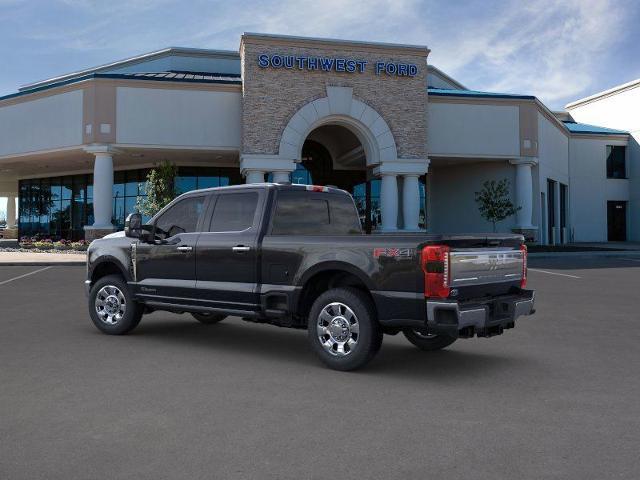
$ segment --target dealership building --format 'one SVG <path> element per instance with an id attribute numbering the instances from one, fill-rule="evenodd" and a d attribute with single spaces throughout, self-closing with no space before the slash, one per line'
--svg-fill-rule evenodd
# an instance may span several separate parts
<path id="1" fill-rule="evenodd" d="M 144 195 L 148 170 L 165 159 L 179 166 L 175 186 L 182 192 L 198 188 L 269 181 L 334 185 L 353 193 L 364 229 L 371 234 L 397 231 L 441 233 L 488 232 L 493 227 L 479 215 L 475 195 L 485 181 L 507 179 L 517 214 L 497 224 L 500 232 L 519 231 L 543 244 L 640 240 L 640 80 L 569 104 L 564 112 L 552 112 L 534 96 L 470 90 L 428 62 L 429 48 L 417 46 L 309 38 L 246 33 L 241 37 L 239 51 L 170 48 L 23 86 L 18 92 L 0 98 L 0 197 L 8 197 L 8 221 L 16 235 L 90 240 L 123 227 L 124 218 Z"/>

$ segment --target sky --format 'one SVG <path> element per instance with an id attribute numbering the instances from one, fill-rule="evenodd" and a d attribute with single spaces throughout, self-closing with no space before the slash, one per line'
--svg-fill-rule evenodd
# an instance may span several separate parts
<path id="1" fill-rule="evenodd" d="M 431 50 L 428 61 L 472 89 L 537 95 L 551 109 L 561 109 L 567 102 L 640 77 L 640 2 L 634 0 L 490 1 L 418 0 L 277 0 L 237 1 L 193 0 L 0 0 L 0 95 L 14 92 L 20 85 L 170 46 L 180 46 L 237 50 L 241 33 L 246 31 L 427 45 Z"/>
<path id="2" fill-rule="evenodd" d="M 238 50 L 240 36 L 244 31 L 426 45 L 432 50 L 427 60 L 471 89 L 535 95 L 551 109 L 560 109 L 568 102 L 640 77 L 640 2 L 636 0 L 501 0 L 497 1 L 417 0 L 257 0 L 251 1 L 181 0 L 0 0 L 0 95 L 15 92 L 20 85 L 170 46 L 178 46 Z"/>

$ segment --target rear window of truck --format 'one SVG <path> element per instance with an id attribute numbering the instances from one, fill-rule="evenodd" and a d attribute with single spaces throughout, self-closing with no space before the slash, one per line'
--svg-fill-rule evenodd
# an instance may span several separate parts
<path id="1" fill-rule="evenodd" d="M 352 200 L 349 196 L 341 194 L 333 194 L 309 192 L 279 191 L 277 199 L 276 209 L 272 224 L 272 235 L 324 235 L 359 234 L 361 229 L 358 215 Z"/>

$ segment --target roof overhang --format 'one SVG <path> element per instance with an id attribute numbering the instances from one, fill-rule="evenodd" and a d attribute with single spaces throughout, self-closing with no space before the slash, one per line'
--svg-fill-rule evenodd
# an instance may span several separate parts
<path id="1" fill-rule="evenodd" d="M 576 108 L 585 104 L 600 100 L 610 96 L 615 95 L 640 86 L 640 79 L 634 80 L 607 90 L 602 91 L 592 95 L 575 101 L 567 104 L 564 109 L 570 110 Z"/>
<path id="2" fill-rule="evenodd" d="M 234 59 L 239 59 L 239 53 L 234 51 L 202 49 L 179 47 L 169 47 L 163 49 L 112 62 L 98 66 L 39 81 L 24 85 L 19 88 L 19 92 L 41 87 L 49 84 L 62 82 L 71 79 L 85 76 L 90 74 L 103 72 L 107 70 L 129 66 L 172 55 L 191 56 L 199 56 Z"/>

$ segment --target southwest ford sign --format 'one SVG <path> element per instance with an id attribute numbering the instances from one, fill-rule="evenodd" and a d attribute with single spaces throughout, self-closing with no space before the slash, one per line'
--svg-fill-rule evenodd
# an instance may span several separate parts
<path id="1" fill-rule="evenodd" d="M 410 64 L 378 61 L 374 63 L 372 67 L 369 67 L 367 61 L 332 57 L 313 57 L 289 55 L 271 54 L 260 54 L 258 57 L 258 65 L 262 68 L 266 68 L 315 71 L 337 72 L 341 72 L 353 74 L 360 74 L 365 72 L 369 68 L 372 68 L 376 75 L 384 74 L 389 76 L 412 77 L 417 74 L 417 65 Z"/>

